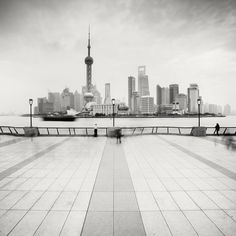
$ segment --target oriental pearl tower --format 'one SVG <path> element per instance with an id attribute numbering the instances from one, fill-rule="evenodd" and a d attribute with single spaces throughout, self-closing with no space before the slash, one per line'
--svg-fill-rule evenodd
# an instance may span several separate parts
<path id="1" fill-rule="evenodd" d="M 88 55 L 85 59 L 86 69 L 86 91 L 84 95 L 85 105 L 85 107 L 88 103 L 93 101 L 94 96 L 92 92 L 91 93 L 92 83 L 92 69 L 93 59 L 90 55 L 90 48 L 91 50 L 90 41 L 90 28 L 89 26 L 88 41 L 88 47 L 87 45 L 88 51 Z"/>

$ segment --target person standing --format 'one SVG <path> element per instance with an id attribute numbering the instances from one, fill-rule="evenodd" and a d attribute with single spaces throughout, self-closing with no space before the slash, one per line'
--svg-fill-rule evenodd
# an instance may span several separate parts
<path id="1" fill-rule="evenodd" d="M 97 124 L 95 124 L 94 127 L 94 137 L 97 137 Z"/>
<path id="2" fill-rule="evenodd" d="M 121 143 L 121 129 L 117 129 L 116 132 L 117 143 Z"/>
<path id="3" fill-rule="evenodd" d="M 218 135 L 219 135 L 220 125 L 217 123 L 215 127 L 214 135 L 216 133 Z"/>

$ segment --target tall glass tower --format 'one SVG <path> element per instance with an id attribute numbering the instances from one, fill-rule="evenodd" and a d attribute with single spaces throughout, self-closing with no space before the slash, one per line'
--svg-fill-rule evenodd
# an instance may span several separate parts
<path id="1" fill-rule="evenodd" d="M 146 74 L 146 67 L 144 66 L 139 66 L 138 69 L 138 90 L 140 98 L 142 96 L 148 96 L 150 95 L 149 88 L 148 76 Z"/>

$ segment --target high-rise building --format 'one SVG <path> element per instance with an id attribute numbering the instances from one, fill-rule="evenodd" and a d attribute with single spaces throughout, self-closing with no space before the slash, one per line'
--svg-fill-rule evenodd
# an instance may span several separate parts
<path id="1" fill-rule="evenodd" d="M 140 97 L 140 112 L 143 114 L 153 114 L 154 112 L 154 98 L 149 96 L 144 96 Z"/>
<path id="2" fill-rule="evenodd" d="M 86 69 L 86 93 L 85 91 L 84 96 L 85 104 L 86 104 L 92 101 L 94 97 L 93 93 L 92 92 L 92 69 L 93 59 L 90 55 L 90 51 L 91 47 L 90 42 L 90 30 L 89 28 L 88 39 L 88 47 L 87 45 L 88 51 L 88 55 L 85 59 Z"/>
<path id="3" fill-rule="evenodd" d="M 187 112 L 187 96 L 184 94 L 181 93 L 177 95 L 175 99 L 175 103 L 178 103 L 179 106 L 179 110 L 181 114 L 182 113 L 183 114 Z"/>
<path id="4" fill-rule="evenodd" d="M 156 85 L 156 105 L 161 105 L 161 103 L 162 101 L 161 102 L 162 94 L 161 93 L 162 89 L 160 85 Z"/>
<path id="5" fill-rule="evenodd" d="M 165 87 L 161 88 L 161 105 L 169 105 L 170 104 L 169 93 L 169 88 L 168 87 Z"/>
<path id="6" fill-rule="evenodd" d="M 199 89 L 197 84 L 190 84 L 190 87 L 188 89 L 188 112 L 191 113 L 197 113 L 198 111 L 198 107 L 197 100 L 199 97 Z"/>
<path id="7" fill-rule="evenodd" d="M 146 74 L 146 67 L 144 66 L 139 66 L 138 69 L 138 90 L 140 98 L 142 96 L 148 96 L 150 95 L 149 88 L 148 76 Z"/>
<path id="8" fill-rule="evenodd" d="M 209 104 L 209 113 L 213 114 L 217 114 L 218 113 L 217 106 L 216 104 Z"/>
<path id="9" fill-rule="evenodd" d="M 170 84 L 169 87 L 169 92 L 170 104 L 171 104 L 176 101 L 175 100 L 176 97 L 179 93 L 179 85 L 177 84 Z"/>
<path id="10" fill-rule="evenodd" d="M 82 110 L 83 104 L 83 99 L 81 94 L 79 94 L 77 90 L 76 90 L 74 94 L 74 109 L 78 112 Z"/>
<path id="11" fill-rule="evenodd" d="M 72 108 L 74 109 L 74 94 L 69 91 L 69 88 L 65 88 L 62 93 L 61 96 L 61 108 L 63 112 L 64 110 L 64 112 Z"/>
<path id="12" fill-rule="evenodd" d="M 157 105 L 156 109 L 157 107 L 157 112 L 160 112 L 160 106 L 162 102 L 161 98 L 162 98 L 161 90 L 162 92 L 162 90 L 160 85 L 156 85 L 156 107 Z"/>
<path id="13" fill-rule="evenodd" d="M 135 111 L 134 110 L 134 107 L 132 102 L 133 96 L 133 92 L 135 92 L 135 77 L 129 76 L 128 79 L 128 106 L 131 112 Z"/>
<path id="14" fill-rule="evenodd" d="M 111 104 L 111 100 L 110 89 L 110 83 L 106 83 L 105 86 L 105 95 L 104 104 Z"/>
<path id="15" fill-rule="evenodd" d="M 224 115 L 230 115 L 231 113 L 231 106 L 228 104 L 227 103 L 224 107 Z"/>
<path id="16" fill-rule="evenodd" d="M 48 101 L 51 103 L 53 103 L 53 111 L 56 112 L 60 112 L 61 110 L 61 98 L 60 93 L 56 92 L 49 92 L 48 95 Z"/>
<path id="17" fill-rule="evenodd" d="M 53 103 L 48 101 L 46 97 L 42 98 L 38 98 L 38 113 L 40 114 L 44 114 L 53 113 Z"/>
<path id="18" fill-rule="evenodd" d="M 133 109 L 131 112 L 131 113 L 136 114 L 140 113 L 139 112 L 139 95 L 137 91 L 134 91 L 132 94 L 131 106 Z"/>

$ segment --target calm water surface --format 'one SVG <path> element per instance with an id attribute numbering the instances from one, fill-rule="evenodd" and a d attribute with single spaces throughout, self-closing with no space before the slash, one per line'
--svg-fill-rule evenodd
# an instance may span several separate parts
<path id="1" fill-rule="evenodd" d="M 115 126 L 129 127 L 148 126 L 176 126 L 180 127 L 197 126 L 198 124 L 198 118 L 115 118 Z M 44 127 L 88 127 L 92 126 L 93 127 L 95 123 L 99 126 L 107 127 L 112 126 L 112 118 L 79 118 L 73 122 L 56 122 L 44 121 L 40 118 L 33 118 L 33 126 Z M 222 126 L 227 126 L 236 127 L 236 116 L 228 116 L 226 117 L 221 117 L 201 118 L 201 126 L 214 127 L 217 122 Z M 0 126 L 29 126 L 29 117 L 13 116 L 0 116 Z"/>

